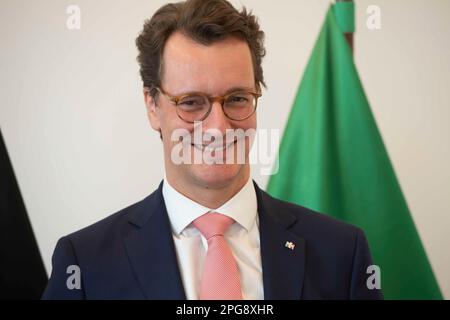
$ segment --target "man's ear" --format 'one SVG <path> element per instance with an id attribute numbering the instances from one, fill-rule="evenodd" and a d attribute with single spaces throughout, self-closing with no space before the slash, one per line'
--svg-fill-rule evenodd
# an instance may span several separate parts
<path id="1" fill-rule="evenodd" d="M 154 130 L 161 132 L 160 119 L 157 110 L 158 109 L 154 97 L 151 96 L 150 91 L 148 88 L 144 88 L 143 92 L 144 94 L 144 99 L 147 111 L 147 115 L 151 126 Z"/>

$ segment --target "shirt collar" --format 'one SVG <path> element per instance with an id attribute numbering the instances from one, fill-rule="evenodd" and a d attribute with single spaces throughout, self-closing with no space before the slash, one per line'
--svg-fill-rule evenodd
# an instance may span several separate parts
<path id="1" fill-rule="evenodd" d="M 240 191 L 220 207 L 216 209 L 212 209 L 204 206 L 190 199 L 179 192 L 168 183 L 167 179 L 164 180 L 162 193 L 173 232 L 178 235 L 194 220 L 204 214 L 211 211 L 217 212 L 228 216 L 232 218 L 248 231 L 253 225 L 255 221 L 257 212 L 257 198 L 252 179 L 248 179 L 247 183 L 242 187 Z"/>

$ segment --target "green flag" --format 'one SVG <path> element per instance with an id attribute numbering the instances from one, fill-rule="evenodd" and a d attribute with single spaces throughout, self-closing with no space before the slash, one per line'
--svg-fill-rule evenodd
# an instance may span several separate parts
<path id="1" fill-rule="evenodd" d="M 306 69 L 288 120 L 279 151 L 279 171 L 270 178 L 268 192 L 278 198 L 293 202 L 361 227 L 366 233 L 375 263 L 381 267 L 381 288 L 386 299 L 443 299 L 394 172 L 357 73 L 350 49 L 337 22 L 335 14 L 336 7 L 332 5 L 329 10 Z"/>

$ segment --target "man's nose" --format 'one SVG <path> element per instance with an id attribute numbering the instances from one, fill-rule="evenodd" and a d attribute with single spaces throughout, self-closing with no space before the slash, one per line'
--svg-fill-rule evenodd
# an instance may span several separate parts
<path id="1" fill-rule="evenodd" d="M 222 106 L 219 101 L 215 101 L 212 103 L 212 107 L 210 113 L 206 119 L 204 120 L 202 125 L 204 130 L 205 129 L 215 129 L 219 130 L 223 133 L 225 133 L 227 129 L 231 129 L 232 127 L 230 123 L 230 119 L 224 114 Z"/>

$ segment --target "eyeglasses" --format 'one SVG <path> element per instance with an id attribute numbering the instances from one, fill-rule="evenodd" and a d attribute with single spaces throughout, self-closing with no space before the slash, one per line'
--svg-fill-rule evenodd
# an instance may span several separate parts
<path id="1" fill-rule="evenodd" d="M 211 111 L 213 103 L 217 101 L 221 104 L 223 111 L 227 118 L 236 121 L 242 121 L 253 115 L 256 110 L 258 98 L 261 96 L 261 93 L 252 91 L 242 90 L 235 91 L 223 96 L 212 97 L 200 92 L 194 92 L 185 94 L 178 96 L 174 96 L 167 93 L 159 87 L 155 88 L 172 103 L 176 106 L 176 111 L 179 118 L 186 122 L 191 123 L 198 121 L 202 121 L 207 118 Z"/>

